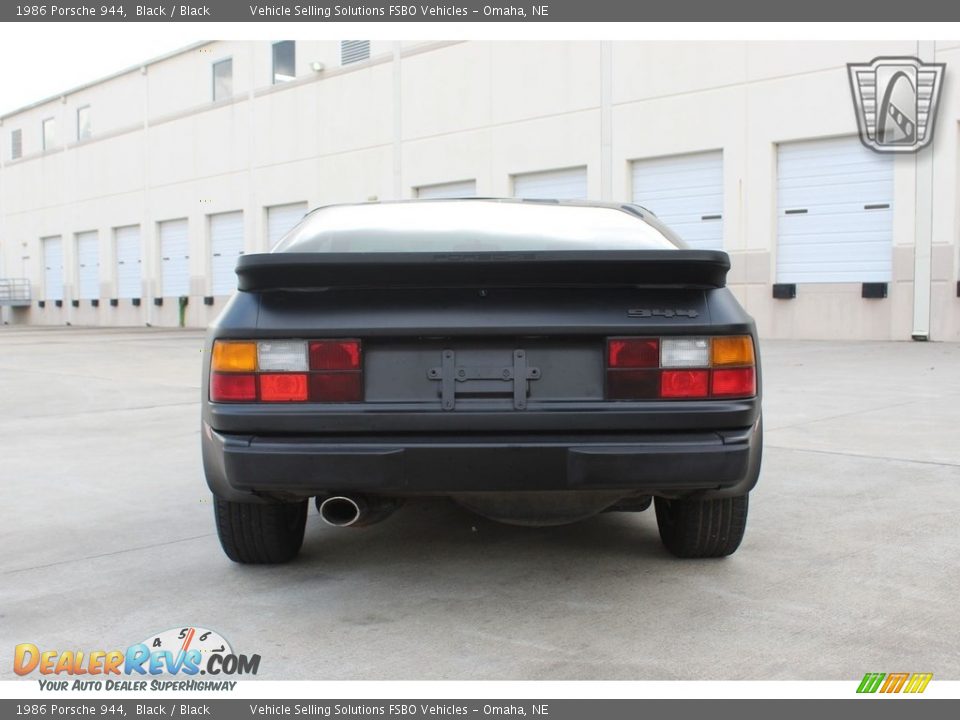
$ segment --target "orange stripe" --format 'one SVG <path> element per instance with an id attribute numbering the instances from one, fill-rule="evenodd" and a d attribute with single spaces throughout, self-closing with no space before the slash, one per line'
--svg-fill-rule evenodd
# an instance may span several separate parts
<path id="1" fill-rule="evenodd" d="M 906 673 L 890 673 L 887 677 L 883 685 L 880 690 L 881 693 L 898 693 L 909 675 Z"/>
<path id="2" fill-rule="evenodd" d="M 181 652 L 186 652 L 195 634 L 195 628 L 190 628 L 188 633 L 182 645 Z"/>

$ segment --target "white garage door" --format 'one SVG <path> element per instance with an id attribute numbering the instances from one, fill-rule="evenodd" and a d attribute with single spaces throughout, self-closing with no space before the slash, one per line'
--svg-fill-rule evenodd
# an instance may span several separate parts
<path id="1" fill-rule="evenodd" d="M 476 196 L 476 180 L 463 181 L 437 184 L 423 186 L 416 188 L 416 197 L 426 199 L 449 198 L 463 198 Z"/>
<path id="2" fill-rule="evenodd" d="M 237 260 L 244 250 L 243 213 L 239 211 L 208 216 L 211 244 L 211 260 L 212 294 L 216 296 L 231 295 L 236 288 L 237 282 L 235 271 Z"/>
<path id="3" fill-rule="evenodd" d="M 717 151 L 636 161 L 632 165 L 633 201 L 649 209 L 693 248 L 704 249 L 723 249 L 723 174 L 722 153 Z"/>
<path id="4" fill-rule="evenodd" d="M 59 236 L 45 238 L 41 239 L 44 268 L 44 299 L 51 300 L 63 300 L 63 261 L 62 242 Z"/>
<path id="5" fill-rule="evenodd" d="M 269 247 L 273 248 L 281 240 L 283 236 L 299 222 L 307 212 L 307 202 L 301 202 L 267 207 L 267 228 Z"/>
<path id="6" fill-rule="evenodd" d="M 166 297 L 177 297 L 189 295 L 189 282 L 190 278 L 189 263 L 189 246 L 188 223 L 186 219 L 163 221 L 159 225 L 159 230 L 161 257 L 161 288 L 160 295 Z"/>
<path id="7" fill-rule="evenodd" d="M 78 277 L 78 298 L 83 299 L 94 299 L 99 297 L 99 258 L 98 235 L 96 231 L 77 233 L 76 238 Z"/>
<path id="8" fill-rule="evenodd" d="M 559 170 L 514 175 L 514 197 L 533 199 L 587 199 L 587 176 L 586 167 L 578 167 Z"/>
<path id="9" fill-rule="evenodd" d="M 893 156 L 875 153 L 865 148 L 856 137 L 782 144 L 778 148 L 778 218 L 777 281 L 784 283 L 850 282 L 887 282 L 891 278 L 893 199 Z"/>
<path id="10" fill-rule="evenodd" d="M 119 298 L 141 298 L 141 262 L 140 229 L 138 225 L 115 228 L 117 293 Z"/>

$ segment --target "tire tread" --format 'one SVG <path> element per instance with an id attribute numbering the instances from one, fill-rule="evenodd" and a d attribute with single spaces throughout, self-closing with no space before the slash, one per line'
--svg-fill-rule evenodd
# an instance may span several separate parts
<path id="1" fill-rule="evenodd" d="M 729 556 L 736 551 L 742 540 L 745 531 L 748 509 L 748 494 L 734 497 L 705 500 L 668 500 L 658 497 L 655 501 L 659 532 L 663 543 L 670 552 L 681 558 L 709 558 Z"/>
<path id="2" fill-rule="evenodd" d="M 303 541 L 308 501 L 268 504 L 238 503 L 214 498 L 214 509 L 217 532 L 224 552 L 232 561 L 244 564 L 273 564 L 286 562 L 293 559 L 299 552 Z"/>

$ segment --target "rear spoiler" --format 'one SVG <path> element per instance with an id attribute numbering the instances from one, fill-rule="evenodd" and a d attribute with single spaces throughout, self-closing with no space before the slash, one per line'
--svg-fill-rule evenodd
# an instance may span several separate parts
<path id="1" fill-rule="evenodd" d="M 443 253 L 266 253 L 240 256 L 236 270 L 239 290 L 249 292 L 318 289 L 337 287 L 370 287 L 383 288 L 406 287 L 481 287 L 568 286 L 641 286 L 719 288 L 724 286 L 731 261 L 725 252 L 711 250 L 652 250 Z"/>

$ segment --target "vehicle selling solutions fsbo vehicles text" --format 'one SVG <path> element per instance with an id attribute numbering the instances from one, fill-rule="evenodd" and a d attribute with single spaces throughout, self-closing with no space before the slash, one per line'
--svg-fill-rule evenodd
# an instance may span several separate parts
<path id="1" fill-rule="evenodd" d="M 308 17 L 328 19 L 332 17 L 419 17 L 427 18 L 448 17 L 467 17 L 472 13 L 466 6 L 430 4 L 400 4 L 381 7 L 372 7 L 352 5 L 321 6 L 317 5 L 266 5 L 252 4 L 247 6 L 252 17 Z M 472 10 L 473 14 L 482 14 L 486 16 L 500 16 L 527 17 L 527 10 L 523 7 L 517 6 L 495 7 L 487 5 L 480 10 Z M 548 5 L 534 5 L 531 10 L 533 15 L 546 16 L 548 12 Z"/>
<path id="2" fill-rule="evenodd" d="M 330 6 L 308 5 L 260 5 L 252 4 L 248 6 L 251 16 L 258 17 L 307 17 L 328 19 L 332 17 L 379 17 L 386 16 L 386 10 L 382 7 L 368 7 L 360 5 L 338 5 Z"/>

